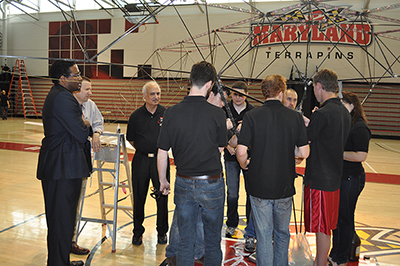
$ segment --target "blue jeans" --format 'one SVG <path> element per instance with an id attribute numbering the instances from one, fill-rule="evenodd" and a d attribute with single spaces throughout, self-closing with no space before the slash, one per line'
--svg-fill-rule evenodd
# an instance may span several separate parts
<path id="1" fill-rule="evenodd" d="M 288 252 L 290 237 L 289 224 L 291 215 L 292 197 L 274 200 L 262 199 L 256 197 L 250 196 L 252 206 L 252 210 L 257 238 L 257 252 L 256 254 L 257 266 L 288 266 Z"/>
<path id="2" fill-rule="evenodd" d="M 169 243 L 167 247 L 166 248 L 165 256 L 168 257 L 173 257 L 177 255 L 178 246 L 179 240 L 179 232 L 177 222 L 177 211 L 175 210 L 173 217 L 172 223 L 170 227 L 169 236 Z M 204 254 L 205 245 L 204 244 L 204 236 L 203 223 L 202 221 L 200 212 L 199 211 L 197 218 L 197 228 L 195 246 L 195 254 L 194 259 L 200 259 Z"/>
<path id="3" fill-rule="evenodd" d="M 256 238 L 256 234 L 255 232 L 253 219 L 252 214 L 250 214 L 250 218 L 246 221 L 248 221 L 247 225 L 245 229 L 245 234 L 244 236 L 245 238 L 250 237 Z"/>
<path id="4" fill-rule="evenodd" d="M 359 196 L 365 185 L 365 174 L 364 172 L 358 176 L 354 177 L 350 175 L 347 179 L 341 181 L 340 196 L 339 211 L 339 215 L 338 220 L 337 229 L 333 230 L 333 246 L 330 253 L 331 259 L 339 264 L 348 262 L 348 256 L 350 252 L 353 235 L 355 231 L 354 220 L 354 215 L 357 201 Z"/>
<path id="5" fill-rule="evenodd" d="M 227 190 L 227 219 L 226 224 L 228 227 L 232 227 L 236 228 L 239 224 L 238 203 L 239 195 L 240 179 L 240 175 L 241 167 L 237 161 L 225 161 L 226 180 Z M 252 220 L 251 211 L 251 206 L 249 198 L 246 191 L 246 210 L 247 226 L 245 229 L 246 233 L 245 236 L 251 237 L 255 237 L 255 234 Z M 245 180 L 245 188 L 246 186 L 246 171 L 243 171 L 243 175 Z"/>
<path id="6" fill-rule="evenodd" d="M 225 161 L 226 180 L 227 188 L 227 218 L 226 225 L 229 227 L 237 227 L 239 222 L 238 205 L 239 192 L 240 182 L 240 173 L 241 169 L 239 164 L 235 161 Z M 245 229 L 245 237 L 254 237 L 256 236 L 253 223 L 253 219 L 251 213 L 251 206 L 248 194 L 246 191 L 246 211 L 247 225 Z M 243 171 L 243 175 L 245 180 L 245 189 L 246 187 L 246 171 Z"/>
<path id="7" fill-rule="evenodd" d="M 221 232 L 223 221 L 223 215 L 225 196 L 225 189 L 224 178 L 205 180 L 195 180 L 178 177 L 177 175 L 175 183 L 175 191 L 174 202 L 176 206 L 177 216 L 177 220 L 179 231 L 179 239 L 177 255 L 177 265 L 184 266 L 192 266 L 194 263 L 194 255 L 195 237 L 192 236 L 196 235 L 198 214 L 200 212 L 201 218 L 203 223 L 204 231 L 205 246 L 204 265 L 216 265 L 220 266 L 222 261 L 221 238 Z"/>
<path id="8" fill-rule="evenodd" d="M 232 227 L 236 228 L 239 222 L 238 205 L 239 193 L 240 177 L 240 173 L 241 169 L 239 164 L 235 161 L 225 161 L 226 182 L 227 188 L 227 219 L 226 224 L 228 227 Z"/>
<path id="9" fill-rule="evenodd" d="M 2 118 L 2 119 L 6 119 L 8 114 L 8 107 L 6 106 L 2 106 L 0 107 Z"/>

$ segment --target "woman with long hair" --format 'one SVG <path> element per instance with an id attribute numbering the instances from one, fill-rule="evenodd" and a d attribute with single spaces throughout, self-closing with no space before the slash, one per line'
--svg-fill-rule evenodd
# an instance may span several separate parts
<path id="1" fill-rule="evenodd" d="M 328 261 L 329 265 L 337 266 L 338 265 L 346 265 L 348 261 L 348 256 L 350 252 L 353 237 L 355 232 L 354 215 L 357 201 L 359 196 L 365 185 L 365 172 L 362 163 L 367 157 L 371 132 L 367 125 L 367 120 L 365 116 L 363 108 L 357 94 L 350 92 L 343 92 L 342 104 L 347 108 L 351 115 L 352 121 L 350 132 L 344 151 L 344 156 L 343 173 L 341 182 L 340 195 L 339 214 L 337 228 L 333 232 L 333 246 L 330 253 Z"/>

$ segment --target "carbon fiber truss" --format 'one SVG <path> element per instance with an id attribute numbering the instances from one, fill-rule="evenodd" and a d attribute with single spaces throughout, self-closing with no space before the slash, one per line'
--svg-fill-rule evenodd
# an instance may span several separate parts
<path id="1" fill-rule="evenodd" d="M 86 62 L 113 65 L 110 63 L 97 61 L 98 56 L 106 51 L 130 33 L 164 10 L 168 6 L 174 8 L 189 37 L 161 47 L 154 51 L 143 64 L 150 62 L 158 62 L 158 66 L 153 63 L 151 78 L 166 78 L 182 87 L 182 76 L 188 76 L 188 70 L 195 60 L 194 56 L 213 62 L 219 61 L 219 77 L 244 80 L 250 83 L 260 79 L 272 68 L 276 66 L 281 56 L 285 56 L 289 60 L 293 73 L 297 74 L 297 83 L 304 85 L 305 92 L 311 84 L 312 77 L 318 69 L 322 68 L 334 53 L 345 54 L 342 47 L 343 42 L 350 43 L 361 52 L 367 65 L 366 70 L 362 70 L 348 58 L 344 57 L 347 63 L 358 76 L 342 80 L 349 82 L 360 82 L 368 84 L 370 91 L 364 100 L 368 98 L 376 84 L 392 78 L 396 78 L 400 69 L 399 63 L 400 55 L 392 50 L 388 42 L 400 41 L 400 36 L 396 35 L 400 30 L 400 20 L 382 15 L 399 8 L 400 3 L 392 4 L 368 10 L 369 0 L 362 10 L 355 10 L 349 5 L 334 5 L 332 1 L 301 0 L 294 4 L 267 11 L 258 9 L 250 3 L 246 2 L 248 9 L 220 4 L 204 3 L 195 3 L 205 15 L 208 30 L 194 35 L 185 22 L 179 11 L 179 6 L 168 0 L 162 3 L 155 2 L 150 6 L 144 1 L 143 5 L 147 7 L 148 15 L 134 25 L 123 34 L 100 50 L 98 54 L 90 58 L 84 47 L 78 24 L 70 21 L 76 21 L 73 8 L 68 12 L 62 9 L 59 0 L 49 0 L 58 6 L 65 19 L 69 24 L 71 29 L 85 56 L 85 60 L 74 60 L 78 62 Z M 247 18 L 215 28 L 210 25 L 209 14 L 209 8 L 222 9 L 246 14 Z M 330 51 L 322 56 L 317 66 L 310 66 L 311 56 L 308 56 L 311 52 L 317 38 L 330 46 Z M 273 47 L 277 51 L 275 57 L 271 59 L 267 65 L 261 69 L 257 66 L 261 51 L 266 47 Z M 299 42 L 304 46 L 306 56 L 299 62 L 289 50 Z M 250 62 L 249 73 L 244 73 L 240 66 L 242 61 Z M 175 60 L 166 62 L 163 56 L 173 52 Z M 127 67 L 139 67 L 134 65 L 118 64 Z M 369 46 L 372 42 L 376 43 L 374 50 Z M 72 30 L 73 26 L 78 28 L 77 34 Z M 220 58 L 222 54 L 225 61 L 221 63 Z M 287 31 L 292 38 L 287 39 Z M 53 58 L 35 58 L 48 60 Z M 374 28 L 383 29 L 378 31 Z M 121 11 L 126 12 L 120 7 Z"/>
<path id="2" fill-rule="evenodd" d="M 212 3 L 196 4 L 205 6 L 207 17 L 208 15 L 207 8 L 218 8 L 248 14 L 249 18 L 234 22 L 221 27 L 211 29 L 207 18 L 208 31 L 193 35 L 185 24 L 185 27 L 189 37 L 159 48 L 151 55 L 147 62 L 155 55 L 160 67 L 166 70 L 159 72 L 161 76 L 171 69 L 182 71 L 187 68 L 186 64 L 193 61 L 192 54 L 200 54 L 201 58 L 212 62 L 217 61 L 217 54 L 225 53 L 229 57 L 220 69 L 219 76 L 223 78 L 233 78 L 249 81 L 258 80 L 275 66 L 279 58 L 284 55 L 291 62 L 292 68 L 298 77 L 298 83 L 304 84 L 305 88 L 310 85 L 313 76 L 327 61 L 335 53 L 344 54 L 342 44 L 350 43 L 360 51 L 367 65 L 366 70 L 362 70 L 348 58 L 344 58 L 357 76 L 342 80 L 348 82 L 360 82 L 368 84 L 371 93 L 376 84 L 398 77 L 400 55 L 393 52 L 386 42 L 400 40 L 395 34 L 400 31 L 400 20 L 380 15 L 381 12 L 400 8 L 400 3 L 372 9 L 368 9 L 367 4 L 363 10 L 355 10 L 349 5 L 336 6 L 327 2 L 311 0 L 312 1 L 300 1 L 295 4 L 268 11 L 262 11 L 248 3 L 249 9 Z M 310 69 L 311 52 L 316 39 L 321 40 L 330 45 L 330 51 L 320 58 L 320 63 L 314 68 Z M 279 50 L 276 56 L 261 70 L 255 71 L 260 48 L 266 46 L 272 46 Z M 299 43 L 304 44 L 307 56 L 302 61 L 301 67 L 289 51 L 291 47 Z M 167 66 L 163 59 L 163 55 L 170 52 L 179 54 L 176 61 Z M 249 73 L 243 73 L 239 66 L 241 60 L 247 60 L 251 57 L 251 68 Z M 296 36 L 287 41 L 285 31 L 297 31 Z M 174 7 L 182 23 L 185 23 L 178 11 L 177 7 Z M 374 33 L 374 27 L 386 29 Z M 236 70 L 237 75 L 233 76 L 226 73 L 233 73 L 232 69 Z M 376 44 L 374 50 L 369 47 L 372 42 Z M 375 77 L 374 73 L 381 73 Z M 369 93 L 364 101 L 369 97 Z"/>

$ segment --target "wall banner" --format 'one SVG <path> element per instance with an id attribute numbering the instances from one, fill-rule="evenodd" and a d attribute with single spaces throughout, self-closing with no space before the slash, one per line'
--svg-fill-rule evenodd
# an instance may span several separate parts
<path id="1" fill-rule="evenodd" d="M 268 14 L 263 23 L 251 24 L 252 36 L 251 43 L 252 47 L 257 46 L 261 46 L 285 44 L 286 45 L 293 43 L 293 45 L 301 43 L 303 44 L 310 43 L 321 44 L 363 46 L 369 46 L 372 42 L 373 27 L 369 25 L 369 21 L 351 20 L 340 13 L 346 8 L 334 7 L 330 9 L 319 8 L 314 10 L 310 13 L 304 13 L 301 9 L 293 10 L 279 16 Z"/>

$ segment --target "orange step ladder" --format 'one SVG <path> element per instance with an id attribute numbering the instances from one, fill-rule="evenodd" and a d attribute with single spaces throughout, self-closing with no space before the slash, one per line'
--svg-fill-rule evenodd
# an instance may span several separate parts
<path id="1" fill-rule="evenodd" d="M 9 95 L 8 95 L 10 99 L 15 99 L 15 101 L 10 101 L 11 109 L 15 109 L 14 110 L 15 115 L 17 115 L 18 107 L 18 103 L 19 95 L 21 95 L 21 99 L 23 111 L 24 119 L 28 116 L 34 116 L 38 118 L 36 107 L 34 101 L 30 84 L 25 65 L 24 60 L 17 59 L 15 65 L 12 76 L 10 84 Z M 13 84 L 15 80 L 16 84 Z"/>

